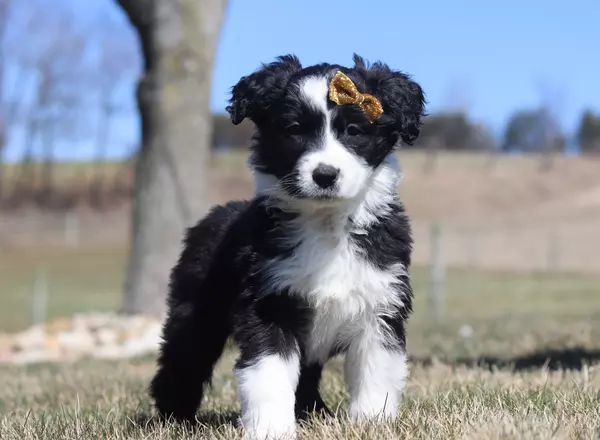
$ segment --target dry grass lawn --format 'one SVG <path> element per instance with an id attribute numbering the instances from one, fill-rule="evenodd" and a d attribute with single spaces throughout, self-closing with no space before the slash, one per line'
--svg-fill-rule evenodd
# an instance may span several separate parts
<path id="1" fill-rule="evenodd" d="M 327 366 L 321 390 L 329 406 L 337 410 L 336 418 L 311 421 L 301 427 L 301 439 L 551 439 L 598 439 L 600 431 L 600 280 L 596 277 L 568 275 L 492 273 L 452 270 L 448 275 L 443 322 L 432 323 L 427 307 L 427 271 L 415 266 L 413 276 L 416 295 L 415 313 L 409 324 L 409 352 L 411 356 L 411 375 L 399 415 L 393 423 L 356 425 L 346 421 L 347 396 L 341 374 L 341 362 L 336 358 Z M 84 361 L 69 365 L 49 365 L 0 367 L 0 440 L 181 439 L 234 439 L 242 436 L 232 423 L 239 408 L 231 369 L 236 353 L 229 351 L 218 366 L 212 388 L 199 415 L 201 426 L 191 433 L 176 425 L 161 425 L 155 421 L 146 388 L 154 370 L 154 358 L 118 362 Z M 26 286 L 21 281 L 35 265 L 44 262 L 55 277 L 53 295 L 50 299 L 50 314 L 56 315 L 67 310 L 113 309 L 117 304 L 123 264 L 122 248 L 82 251 L 40 249 L 32 253 L 16 253 L 0 261 L 0 291 L 14 293 L 0 296 L 0 324 L 20 329 L 28 320 Z M 468 324 L 471 333 L 463 331 Z"/>
<path id="2" fill-rule="evenodd" d="M 539 369 L 518 372 L 461 366 L 414 364 L 402 407 L 394 423 L 353 424 L 346 420 L 346 392 L 340 374 L 340 361 L 334 360 L 328 368 L 322 384 L 323 397 L 337 412 L 336 418 L 311 420 L 300 427 L 300 439 L 468 439 L 596 439 L 600 431 L 600 367 L 586 367 L 581 370 L 568 372 Z M 153 364 L 150 360 L 118 363 L 83 363 L 67 366 L 50 366 L 1 369 L 0 377 L 0 438 L 9 440 L 57 439 L 197 439 L 241 439 L 241 434 L 233 425 L 239 408 L 231 368 L 234 357 L 230 352 L 220 363 L 211 392 L 205 399 L 203 410 L 199 414 L 200 426 L 191 431 L 174 424 L 162 425 L 152 418 L 151 405 L 146 393 L 146 386 L 153 372 Z"/>

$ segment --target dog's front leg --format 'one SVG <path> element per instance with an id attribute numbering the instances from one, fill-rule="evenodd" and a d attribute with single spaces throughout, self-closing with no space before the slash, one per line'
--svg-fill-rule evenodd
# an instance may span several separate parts
<path id="1" fill-rule="evenodd" d="M 400 399 L 408 373 L 404 345 L 396 340 L 385 340 L 395 338 L 382 338 L 382 332 L 377 329 L 366 327 L 351 343 L 347 353 L 344 367 L 345 377 L 350 396 L 350 404 L 349 413 L 351 418 L 355 420 L 371 419 L 376 417 L 391 418 L 395 417 Z"/>
<path id="2" fill-rule="evenodd" d="M 236 330 L 235 338 L 241 353 L 235 369 L 238 385 L 241 404 L 241 421 L 245 440 L 271 440 L 278 439 L 287 440 L 296 438 L 295 395 L 300 373 L 300 352 L 298 343 L 289 325 L 291 321 L 286 315 L 291 308 L 289 304 L 279 304 L 286 299 L 282 297 L 260 299 L 257 304 L 246 310 L 243 321 Z"/>

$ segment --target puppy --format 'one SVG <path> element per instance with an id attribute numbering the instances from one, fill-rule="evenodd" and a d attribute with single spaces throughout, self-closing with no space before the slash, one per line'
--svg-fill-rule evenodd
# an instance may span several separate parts
<path id="1" fill-rule="evenodd" d="M 181 256 L 172 271 L 166 319 L 157 372 L 149 388 L 158 410 L 164 416 L 193 421 L 214 367 L 230 335 L 241 353 L 235 367 L 241 405 L 241 424 L 248 439 L 295 438 L 297 418 L 314 411 L 329 412 L 318 391 L 323 364 L 334 355 L 345 354 L 344 372 L 350 395 L 349 417 L 357 420 L 395 416 L 407 375 L 405 325 L 411 311 L 412 293 L 408 273 L 412 245 L 410 225 L 396 191 L 399 176 L 392 154 L 401 143 L 412 144 L 419 135 L 425 102 L 422 88 L 406 75 L 378 62 L 371 65 L 355 54 L 353 68 L 325 64 L 303 67 L 295 56 L 286 55 L 243 78 L 233 88 L 228 111 L 234 125 L 248 118 L 256 125 L 249 162 L 257 181 L 257 196 L 250 201 L 235 201 L 215 208 L 195 226 L 188 230 Z"/>

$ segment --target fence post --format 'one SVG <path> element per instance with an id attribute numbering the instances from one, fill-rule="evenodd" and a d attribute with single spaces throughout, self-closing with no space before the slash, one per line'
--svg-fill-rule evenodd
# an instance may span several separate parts
<path id="1" fill-rule="evenodd" d="M 549 272 L 557 271 L 559 268 L 560 242 L 558 234 L 556 230 L 552 229 L 549 234 L 548 240 L 547 253 L 547 267 Z"/>
<path id="2" fill-rule="evenodd" d="M 429 302 L 430 312 L 434 320 L 438 322 L 442 319 L 443 313 L 443 302 L 445 278 L 445 268 L 443 254 L 443 241 L 442 226 L 438 223 L 434 223 L 431 228 L 430 237 L 431 248 L 430 251 L 430 279 Z"/>
<path id="3" fill-rule="evenodd" d="M 34 325 L 43 324 L 46 319 L 46 315 L 48 295 L 48 282 L 46 270 L 39 266 L 34 273 L 34 279 L 32 295 L 32 316 Z"/>
<path id="4" fill-rule="evenodd" d="M 72 211 L 68 211 L 65 216 L 65 222 L 64 237 L 65 245 L 69 247 L 77 247 L 79 244 L 79 238 L 80 234 L 79 227 L 79 219 L 76 213 Z"/>
<path id="5" fill-rule="evenodd" d="M 467 263 L 468 267 L 473 268 L 477 267 L 479 263 L 480 259 L 480 230 L 474 227 L 466 231 L 468 244 L 467 253 L 468 251 L 467 259 Z"/>

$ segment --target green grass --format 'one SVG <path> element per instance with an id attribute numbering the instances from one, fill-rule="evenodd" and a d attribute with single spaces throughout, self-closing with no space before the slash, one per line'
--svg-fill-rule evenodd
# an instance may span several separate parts
<path id="1" fill-rule="evenodd" d="M 126 255 L 124 248 L 120 247 L 99 248 L 74 250 L 63 248 L 26 248 L 9 251 L 3 250 L 0 256 L 0 331 L 13 331 L 21 329 L 31 324 L 32 316 L 32 295 L 36 271 L 42 268 L 47 281 L 48 293 L 47 318 L 70 315 L 77 312 L 94 311 L 112 311 L 117 309 L 120 300 L 119 294 L 123 278 L 123 271 Z"/>
<path id="2" fill-rule="evenodd" d="M 300 427 L 301 439 L 445 439 L 597 438 L 600 428 L 600 277 L 572 275 L 488 273 L 454 269 L 448 271 L 443 320 L 436 323 L 428 313 L 427 269 L 414 267 L 412 274 L 415 291 L 414 313 L 409 324 L 408 348 L 411 359 L 411 374 L 400 413 L 394 423 L 357 425 L 346 421 L 347 396 L 341 373 L 341 363 L 338 358 L 329 363 L 321 386 L 326 402 L 338 411 L 336 419 L 314 419 Z M 199 415 L 203 425 L 191 434 L 176 425 L 156 424 L 146 389 L 154 370 L 153 358 L 118 362 L 85 361 L 68 365 L 46 365 L 0 368 L 0 439 L 180 439 L 225 439 L 241 437 L 230 421 L 239 408 L 231 369 L 236 354 L 229 350 L 218 365 L 213 386 Z M 29 324 L 31 277 L 36 267 L 46 267 L 50 282 L 49 317 L 84 311 L 117 309 L 125 259 L 124 248 L 108 248 L 75 250 L 55 249 L 18 250 L 0 254 L 0 330 L 17 330 Z M 459 329 L 468 324 L 474 331 L 469 337 L 461 336 Z M 574 371 L 553 370 L 567 366 Z M 477 360 L 487 363 L 478 367 Z"/>
<path id="3" fill-rule="evenodd" d="M 415 293 L 414 315 L 410 322 L 415 348 L 419 354 L 425 354 L 439 344 L 421 340 L 424 336 L 433 333 L 454 338 L 462 324 L 471 325 L 475 331 L 474 341 L 481 332 L 491 337 L 496 332 L 510 344 L 525 345 L 520 335 L 521 327 L 544 330 L 548 342 L 561 337 L 565 325 L 554 325 L 556 321 L 567 322 L 576 327 L 585 322 L 600 322 L 600 277 L 563 274 L 531 274 L 489 273 L 455 269 L 448 271 L 444 300 L 444 321 L 438 324 L 433 323 L 428 312 L 428 273 L 425 268 L 416 267 L 411 271 Z M 31 323 L 31 301 L 35 270 L 44 268 L 48 281 L 48 317 L 66 316 L 76 312 L 118 310 L 127 250 L 123 247 L 85 248 L 80 249 L 52 248 L 21 249 L 0 253 L 0 331 L 12 331 L 24 328 Z"/>

